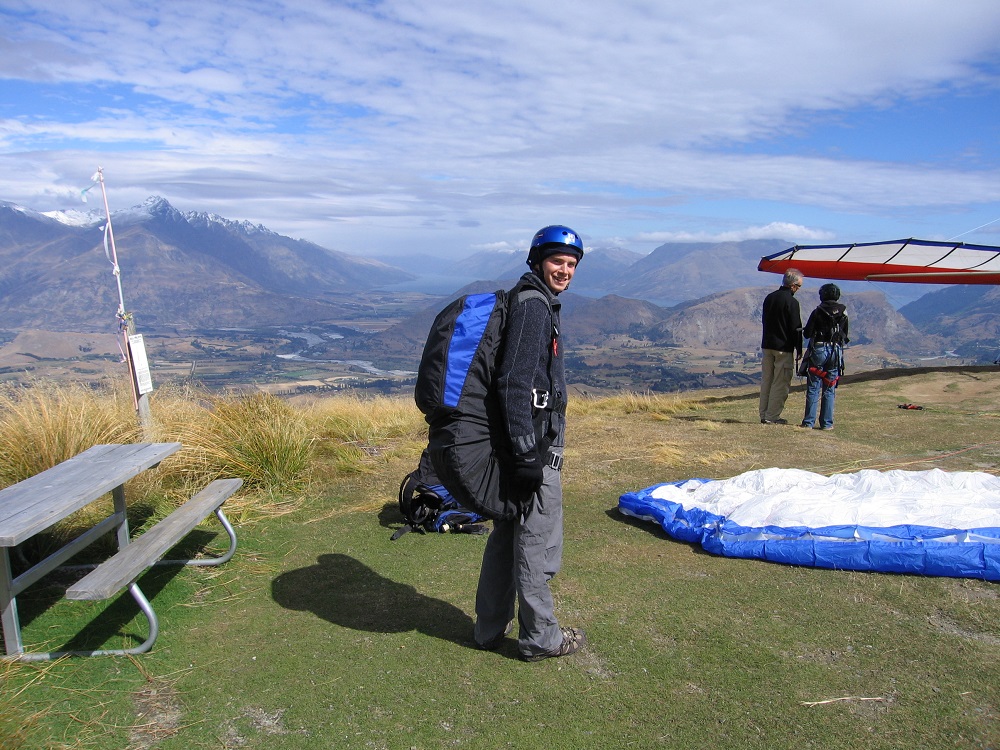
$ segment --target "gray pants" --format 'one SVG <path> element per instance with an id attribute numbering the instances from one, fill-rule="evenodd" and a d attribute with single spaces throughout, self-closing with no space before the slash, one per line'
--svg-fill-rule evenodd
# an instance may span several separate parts
<path id="1" fill-rule="evenodd" d="M 560 569 L 563 543 L 563 520 L 561 478 L 559 471 L 546 466 L 542 488 L 535 494 L 523 520 L 495 521 L 485 549 L 476 600 L 476 619 L 474 635 L 477 642 L 485 643 L 502 633 L 514 616 L 517 601 L 519 626 L 518 649 L 522 655 L 528 656 L 556 649 L 562 642 L 562 633 L 556 617 L 549 582 Z"/>

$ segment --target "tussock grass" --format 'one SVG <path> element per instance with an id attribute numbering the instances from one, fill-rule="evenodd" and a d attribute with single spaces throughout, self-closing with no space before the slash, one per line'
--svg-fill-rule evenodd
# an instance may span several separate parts
<path id="1" fill-rule="evenodd" d="M 4 385 L 0 390 L 0 482 L 5 486 L 34 475 L 61 462 L 96 444 L 135 442 L 139 435 L 131 396 L 109 387 L 95 391 L 78 384 L 61 384 L 39 381 L 20 385 Z"/>
<path id="2" fill-rule="evenodd" d="M 348 395 L 340 397 L 316 400 L 306 406 L 306 416 L 311 428 L 321 441 L 338 448 L 356 451 L 355 456 L 374 455 L 397 448 L 410 442 L 426 440 L 426 425 L 422 416 L 410 399 L 383 397 L 368 399 Z"/>
<path id="3" fill-rule="evenodd" d="M 167 415 L 160 418 L 159 428 L 163 435 L 184 444 L 183 466 L 175 465 L 174 470 L 193 475 L 200 481 L 225 476 L 242 477 L 247 489 L 277 492 L 292 491 L 302 487 L 313 458 L 312 440 L 302 414 L 280 399 L 264 393 L 255 393 L 201 397 L 197 403 L 175 395 L 169 404 L 155 404 Z"/>
<path id="4" fill-rule="evenodd" d="M 668 418 L 675 414 L 703 408 L 701 398 L 678 394 L 660 394 L 632 392 L 623 392 L 614 396 L 598 398 L 575 397 L 569 401 L 569 416 L 584 416 L 590 414 L 648 414 L 654 417 Z"/>
<path id="5" fill-rule="evenodd" d="M 44 381 L 33 381 L 19 385 L 5 385 L 0 391 L 0 486 L 7 486 L 39 473 L 97 444 L 135 442 L 140 438 L 131 393 L 125 393 L 111 385 L 94 390 L 78 384 L 62 384 Z M 51 531 L 26 541 L 19 550 L 27 558 L 40 558 L 62 545 L 66 540 L 75 536 L 80 526 L 90 527 L 96 515 L 105 516 L 110 512 L 110 500 L 94 504 L 78 512 Z"/>

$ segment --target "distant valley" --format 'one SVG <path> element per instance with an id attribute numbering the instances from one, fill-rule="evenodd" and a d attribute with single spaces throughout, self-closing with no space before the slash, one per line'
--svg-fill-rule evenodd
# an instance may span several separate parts
<path id="1" fill-rule="evenodd" d="M 205 214 L 179 212 L 159 197 L 112 216 L 126 306 L 144 337 L 157 382 L 199 382 L 213 388 L 251 386 L 282 393 L 364 387 L 388 392 L 409 387 L 430 320 L 446 300 L 465 291 L 507 287 L 525 270 L 523 254 L 478 253 L 459 260 L 399 256 L 376 259 L 335 251 L 279 235 L 261 226 Z M 618 248 L 590 248 L 564 301 L 570 377 L 580 390 L 629 389 L 673 390 L 752 382 L 757 376 L 761 300 L 780 280 L 755 270 L 760 257 L 789 247 L 783 240 L 663 245 L 647 256 Z M 115 335 L 118 292 L 101 233 L 103 216 L 42 214 L 0 202 L 0 379 L 21 380 L 42 377 L 94 380 L 116 373 L 120 356 Z M 995 360 L 1000 296 L 995 288 L 948 287 L 917 297 L 917 285 L 843 284 L 853 336 L 849 362 L 855 370 L 924 364 L 936 357 L 969 363 Z M 815 304 L 819 280 L 809 280 L 800 294 L 804 317 Z"/>

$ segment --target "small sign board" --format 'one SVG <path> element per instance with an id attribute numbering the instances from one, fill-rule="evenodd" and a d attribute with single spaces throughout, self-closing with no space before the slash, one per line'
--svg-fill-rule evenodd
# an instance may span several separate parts
<path id="1" fill-rule="evenodd" d="M 128 337 L 130 353 L 139 395 L 143 395 L 154 391 L 142 334 L 135 334 Z"/>

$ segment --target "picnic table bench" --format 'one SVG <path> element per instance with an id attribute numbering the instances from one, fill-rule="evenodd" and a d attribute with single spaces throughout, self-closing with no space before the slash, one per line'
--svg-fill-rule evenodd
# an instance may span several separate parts
<path id="1" fill-rule="evenodd" d="M 125 483 L 182 448 L 180 442 L 97 445 L 49 469 L 0 491 L 0 604 L 7 659 L 30 661 L 50 660 L 67 655 L 129 655 L 149 651 L 157 637 L 160 625 L 150 603 L 137 584 L 138 577 L 155 565 L 219 565 L 231 559 L 237 546 L 236 533 L 220 507 L 242 485 L 242 479 L 218 479 L 138 537 L 130 538 L 126 510 Z M 67 600 L 107 600 L 127 588 L 149 622 L 149 637 L 135 648 L 86 651 L 23 652 L 16 596 L 100 538 L 114 530 L 119 550 L 66 590 Z M 14 547 L 110 492 L 114 504 L 111 514 L 14 578 L 9 554 Z M 214 511 L 230 540 L 229 551 L 218 557 L 181 560 L 163 560 L 164 555 Z"/>

